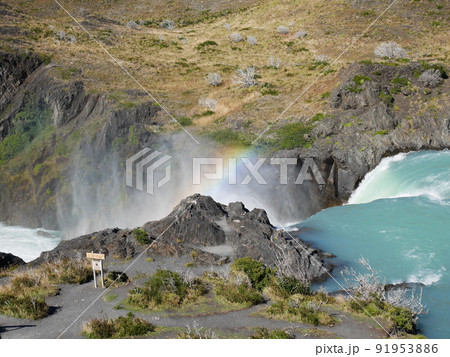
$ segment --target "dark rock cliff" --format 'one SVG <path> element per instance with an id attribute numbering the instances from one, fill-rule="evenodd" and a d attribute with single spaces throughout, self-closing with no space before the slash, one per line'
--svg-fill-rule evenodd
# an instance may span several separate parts
<path id="1" fill-rule="evenodd" d="M 83 165 L 83 170 L 86 175 L 91 174 L 87 180 L 99 183 L 98 171 L 108 177 L 108 170 L 112 170 L 110 162 L 111 156 L 124 157 L 131 152 L 156 140 L 156 135 L 147 130 L 138 130 L 133 144 L 127 143 L 131 126 L 140 127 L 153 124 L 154 118 L 159 109 L 151 102 L 142 100 L 130 107 L 123 108 L 105 93 L 87 93 L 82 81 L 62 81 L 55 77 L 55 65 L 45 63 L 38 55 L 21 53 L 13 54 L 2 53 L 0 57 L 0 140 L 4 140 L 9 134 L 17 133 L 18 117 L 34 118 L 41 117 L 45 120 L 36 139 L 28 137 L 30 143 L 24 150 L 25 155 L 15 154 L 12 160 L 1 162 L 0 181 L 0 221 L 27 226 L 36 227 L 58 228 L 57 209 L 70 217 L 72 202 L 70 182 L 75 170 L 74 165 Z"/>
<path id="2" fill-rule="evenodd" d="M 442 150 L 450 147 L 450 116 L 448 112 L 449 81 L 444 69 L 440 67 L 443 84 L 433 88 L 427 87 L 419 81 L 419 76 L 424 70 L 424 64 L 415 63 L 401 66 L 390 66 L 378 64 L 354 64 L 341 73 L 342 84 L 331 93 L 330 102 L 330 113 L 315 126 L 310 135 L 314 142 L 311 148 L 280 153 L 286 156 L 298 156 L 300 164 L 307 158 L 314 158 L 325 181 L 325 188 L 315 184 L 308 186 L 306 202 L 311 202 L 308 214 L 312 214 L 323 208 L 344 203 L 348 200 L 350 195 L 367 173 L 375 168 L 383 158 L 402 152 L 422 150 Z"/>

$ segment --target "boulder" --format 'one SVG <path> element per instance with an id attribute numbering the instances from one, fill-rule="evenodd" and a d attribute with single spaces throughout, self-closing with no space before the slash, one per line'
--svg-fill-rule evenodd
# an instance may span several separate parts
<path id="1" fill-rule="evenodd" d="M 7 269 L 14 266 L 20 266 L 25 264 L 25 263 L 21 258 L 9 253 L 6 253 L 0 252 L 0 269 Z"/>

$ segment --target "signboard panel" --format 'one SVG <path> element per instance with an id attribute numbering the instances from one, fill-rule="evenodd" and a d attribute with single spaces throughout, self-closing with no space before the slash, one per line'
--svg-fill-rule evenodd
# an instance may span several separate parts
<path id="1" fill-rule="evenodd" d="M 105 254 L 93 253 L 86 253 L 86 257 L 90 259 L 105 260 Z"/>

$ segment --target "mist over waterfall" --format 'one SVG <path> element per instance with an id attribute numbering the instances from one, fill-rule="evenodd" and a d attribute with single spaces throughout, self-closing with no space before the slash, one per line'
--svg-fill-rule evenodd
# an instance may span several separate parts
<path id="1" fill-rule="evenodd" d="M 145 184 L 142 191 L 136 188 L 136 165 L 133 166 L 133 187 L 127 186 L 125 178 L 126 166 L 126 158 L 121 158 L 112 151 L 105 155 L 93 155 L 94 149 L 87 147 L 72 158 L 72 170 L 70 178 L 70 200 L 60 198 L 58 202 L 58 219 L 66 239 L 111 227 L 130 228 L 139 226 L 149 221 L 163 218 L 183 199 L 195 193 L 207 195 L 224 204 L 236 201 L 242 201 L 248 209 L 259 208 L 266 209 L 276 225 L 288 222 L 297 222 L 308 217 L 311 209 L 319 211 L 318 202 L 312 198 L 315 192 L 320 192 L 314 175 L 307 174 L 310 179 L 306 179 L 302 184 L 294 184 L 302 165 L 289 165 L 286 184 L 280 184 L 280 165 L 272 165 L 269 158 L 262 158 L 254 151 L 243 148 L 223 148 L 205 139 L 199 146 L 184 134 L 178 134 L 148 146 L 149 154 L 157 152 L 170 157 L 170 181 L 158 188 L 157 183 L 166 176 L 165 166 L 155 171 L 153 193 L 149 193 Z M 219 159 L 223 173 L 221 179 L 215 178 L 209 179 L 205 176 L 217 173 L 218 167 L 212 164 L 203 164 L 197 176 L 201 183 L 194 183 L 194 159 L 207 158 Z M 257 169 L 263 180 L 259 180 L 249 170 L 244 161 L 250 166 L 257 166 L 258 160 L 264 160 L 263 164 Z M 141 182 L 147 183 L 146 169 L 150 163 L 146 164 Z M 135 154 L 131 152 L 128 157 Z"/>

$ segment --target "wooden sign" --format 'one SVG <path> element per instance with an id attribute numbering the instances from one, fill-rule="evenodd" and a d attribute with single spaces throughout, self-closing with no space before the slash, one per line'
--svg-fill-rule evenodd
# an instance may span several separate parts
<path id="1" fill-rule="evenodd" d="M 100 271 L 100 273 L 103 269 L 103 267 L 102 260 L 92 260 L 92 266 L 94 271 Z"/>
<path id="2" fill-rule="evenodd" d="M 99 271 L 101 276 L 101 279 L 102 287 L 104 287 L 104 277 L 103 264 L 103 260 L 105 260 L 105 256 L 104 254 L 96 253 L 91 252 L 86 254 L 86 257 L 92 261 L 92 265 L 94 281 L 94 287 L 96 288 L 98 287 L 97 280 L 97 273 L 95 272 Z"/>
<path id="3" fill-rule="evenodd" d="M 86 253 L 86 257 L 90 259 L 103 260 L 105 260 L 105 256 L 104 254 L 94 253 L 88 253 L 90 252 Z"/>

